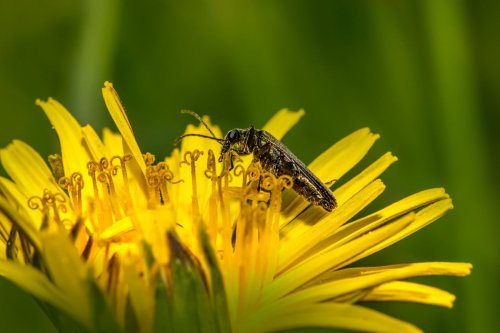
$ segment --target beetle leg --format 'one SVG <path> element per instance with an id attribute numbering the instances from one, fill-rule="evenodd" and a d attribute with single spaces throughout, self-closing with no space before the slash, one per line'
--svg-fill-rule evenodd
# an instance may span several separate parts
<path id="1" fill-rule="evenodd" d="M 229 171 L 233 170 L 234 168 L 234 155 L 231 154 L 230 159 Z"/>

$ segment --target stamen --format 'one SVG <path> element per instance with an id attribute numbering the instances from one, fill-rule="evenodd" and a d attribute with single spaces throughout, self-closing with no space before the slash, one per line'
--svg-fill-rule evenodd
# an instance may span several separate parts
<path id="1" fill-rule="evenodd" d="M 246 186 L 247 182 L 247 174 L 245 169 L 242 164 L 238 164 L 238 165 L 234 167 L 233 172 L 234 176 L 238 177 L 241 176 L 242 176 L 242 188 L 244 188 Z"/>
<path id="2" fill-rule="evenodd" d="M 219 162 L 221 162 L 221 157 L 222 159 L 222 164 L 223 162 L 221 177 L 225 178 L 224 179 L 224 188 L 227 189 L 232 179 L 230 172 L 230 170 L 234 168 L 233 167 L 235 162 L 240 162 L 242 161 L 240 157 L 233 151 L 229 151 L 229 152 L 219 158 Z"/>
<path id="3" fill-rule="evenodd" d="M 123 201 L 123 208 L 128 216 L 132 208 L 132 201 L 129 188 L 128 176 L 127 172 L 126 163 L 132 159 L 132 155 L 128 154 L 122 157 L 120 156 L 113 156 L 110 161 L 112 168 L 112 176 L 116 176 L 119 170 L 121 170 L 124 189 L 125 197 Z M 114 165 L 114 161 L 119 161 L 119 165 Z"/>
<path id="4" fill-rule="evenodd" d="M 93 186 L 94 198 L 94 202 L 99 203 L 99 192 L 97 186 L 96 174 L 98 170 L 99 166 L 95 161 L 89 161 L 87 164 L 88 175 L 91 177 Z"/>
<path id="5" fill-rule="evenodd" d="M 66 201 L 64 196 L 60 193 L 53 193 L 49 189 L 45 189 L 42 197 L 37 196 L 33 196 L 29 198 L 27 203 L 29 208 L 36 210 L 40 210 L 44 215 L 47 214 L 48 218 L 55 222 L 58 226 L 62 226 L 62 221 L 60 216 L 60 212 L 65 213 L 67 212 L 67 208 L 65 204 Z"/>
<path id="6" fill-rule="evenodd" d="M 159 178 L 158 173 L 155 167 L 153 166 L 150 166 L 146 167 L 146 178 L 148 186 L 149 192 L 149 197 L 148 208 L 153 209 L 159 204 L 161 203 L 161 199 L 159 189 Z"/>
<path id="7" fill-rule="evenodd" d="M 207 163 L 207 168 L 205 171 L 205 176 L 213 181 L 216 181 L 218 177 L 216 173 L 216 167 L 215 156 L 211 148 L 208 150 Z"/>
<path id="8" fill-rule="evenodd" d="M 230 258 L 223 257 L 223 265 L 228 265 L 230 260 L 232 266 L 239 266 L 239 281 L 231 281 L 244 293 L 238 295 L 239 311 L 244 311 L 259 302 L 253 291 L 258 290 L 271 281 L 276 273 L 278 263 L 279 235 L 279 217 L 281 206 L 281 193 L 283 189 L 292 187 L 292 178 L 286 175 L 278 177 L 271 173 L 264 171 L 259 163 L 249 164 L 245 172 L 241 175 L 242 168 L 235 168 L 235 175 L 243 177 L 242 192 L 240 204 L 240 213 L 236 224 L 235 237 L 233 246 L 234 250 Z M 254 254 L 249 257 L 249 253 Z"/>
<path id="9" fill-rule="evenodd" d="M 199 209 L 197 191 L 196 167 L 195 163 L 203 153 L 203 152 L 196 149 L 193 152 L 189 151 L 185 152 L 184 156 L 184 160 L 180 162 L 181 167 L 184 163 L 185 164 L 191 167 L 192 187 L 192 198 L 193 220 L 193 225 L 196 225 L 198 222 L 198 217 L 200 216 Z"/>
<path id="10" fill-rule="evenodd" d="M 207 168 L 205 171 L 205 176 L 211 180 L 211 191 L 209 207 L 209 212 L 208 235 L 213 247 L 215 247 L 217 235 L 217 196 L 217 186 L 219 178 L 217 175 L 215 156 L 212 150 L 209 148 L 207 159 Z"/>
<path id="11" fill-rule="evenodd" d="M 154 155 L 150 153 L 145 153 L 144 155 L 143 153 L 143 158 L 146 165 L 147 166 L 152 166 L 154 164 L 155 160 L 155 155 Z"/>
<path id="12" fill-rule="evenodd" d="M 125 214 L 129 215 L 133 208 L 133 204 L 130 192 L 126 163 L 133 158 L 128 154 L 123 156 L 114 156 L 109 160 L 104 157 L 99 160 L 99 162 L 91 161 L 87 163 L 88 173 L 92 180 L 95 206 L 98 218 L 99 226 L 104 229 L 110 226 L 113 222 L 113 215 L 115 220 L 121 220 Z M 154 161 L 154 155 L 146 157 L 150 161 Z M 117 192 L 117 185 L 120 189 L 123 183 L 123 191 Z M 121 172 L 121 178 L 114 178 Z"/>
<path id="13" fill-rule="evenodd" d="M 243 178 L 245 182 L 242 186 L 242 192 L 240 196 L 240 214 L 239 214 L 236 226 L 236 237 L 234 246 L 235 248 L 235 256 L 238 257 L 245 252 L 244 244 L 251 244 L 250 239 L 245 239 L 252 236 L 248 233 L 254 229 L 254 223 L 256 219 L 256 209 L 258 206 L 258 200 L 256 200 L 256 194 L 259 192 L 255 189 L 255 185 L 254 183 L 260 179 L 261 172 L 260 165 L 252 164 L 245 170 Z"/>
<path id="14" fill-rule="evenodd" d="M 84 186 L 84 183 L 82 174 L 78 172 L 74 172 L 70 177 L 61 177 L 58 182 L 59 186 L 65 190 L 69 194 L 72 201 L 72 205 L 76 216 L 82 216 L 82 201 L 81 192 Z"/>
<path id="15" fill-rule="evenodd" d="M 98 224 L 100 228 L 104 229 L 111 224 L 111 212 L 108 205 L 105 200 L 101 200 L 99 195 L 99 191 L 97 183 L 99 177 L 101 176 L 99 170 L 100 166 L 96 161 L 91 161 L 87 163 L 88 173 L 92 180 L 94 196 L 94 201 L 96 210 L 98 218 Z"/>
<path id="16" fill-rule="evenodd" d="M 230 271 L 229 268 L 232 264 L 232 254 L 233 250 L 232 241 L 232 228 L 230 220 L 230 209 L 229 204 L 226 203 L 225 199 L 227 191 L 229 180 L 230 175 L 228 171 L 229 170 L 230 162 L 227 157 L 230 154 L 226 154 L 223 161 L 223 165 L 221 174 L 218 178 L 217 184 L 220 207 L 222 218 L 222 252 L 223 264 L 226 270 Z"/>
<path id="17" fill-rule="evenodd" d="M 170 201 L 167 188 L 167 182 L 173 184 L 177 184 L 183 182 L 182 180 L 173 181 L 174 177 L 173 173 L 165 162 L 161 162 L 156 165 L 151 165 L 146 168 L 146 178 L 149 189 L 149 200 L 148 207 L 152 209 L 159 204 L 164 204 Z"/>
<path id="18" fill-rule="evenodd" d="M 158 173 L 160 178 L 160 185 L 159 183 L 160 194 L 163 200 L 163 204 L 170 201 L 166 185 L 167 181 L 172 181 L 173 177 L 173 173 L 170 171 L 168 166 L 167 164 L 163 162 L 159 162 L 157 166 Z"/>
<path id="19" fill-rule="evenodd" d="M 254 200 L 258 201 L 258 196 L 260 193 L 262 177 L 264 176 L 262 168 L 260 163 L 253 163 L 248 166 L 245 173 L 244 182 L 241 187 L 246 190 L 243 196 L 247 197 L 246 200 Z"/>
<path id="20" fill-rule="evenodd" d="M 110 164 L 107 158 L 103 157 L 100 161 L 100 169 L 101 173 L 98 177 L 99 182 L 101 180 L 104 197 L 106 197 L 110 204 L 116 220 L 120 220 L 124 217 L 120 208 L 119 201 L 113 179 L 113 169 Z"/>
<path id="21" fill-rule="evenodd" d="M 64 175 L 64 170 L 62 158 L 59 154 L 48 155 L 48 161 L 51 168 L 54 179 L 58 182 L 65 174 Z"/>

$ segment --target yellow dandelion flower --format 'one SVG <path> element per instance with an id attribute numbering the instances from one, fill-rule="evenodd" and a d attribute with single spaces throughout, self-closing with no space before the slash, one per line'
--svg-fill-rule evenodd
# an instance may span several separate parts
<path id="1" fill-rule="evenodd" d="M 451 307 L 455 297 L 446 291 L 406 280 L 421 275 L 468 275 L 472 265 L 465 263 L 431 262 L 374 267 L 356 267 L 355 262 L 398 241 L 434 221 L 453 207 L 450 198 L 442 188 L 421 191 L 362 218 L 352 218 L 385 190 L 385 186 L 377 177 L 397 159 L 390 153 L 385 154 L 352 179 L 344 181 L 344 175 L 362 159 L 379 136 L 366 129 L 358 130 L 330 147 L 309 165 L 310 170 L 324 182 L 342 179 L 343 185 L 335 186 L 334 194 L 338 205 L 331 213 L 312 205 L 290 188 L 293 180 L 287 176 L 277 177 L 249 159 L 226 155 L 222 163 L 218 162 L 221 147 L 217 141 L 193 136 L 185 137 L 180 147 L 164 160 L 156 161 L 153 155 L 141 151 L 117 94 L 109 82 L 103 88 L 104 101 L 120 133 L 105 129 L 101 138 L 90 125 L 81 126 L 61 104 L 54 100 L 38 101 L 57 133 L 61 146 L 61 155 L 50 155 L 48 166 L 33 148 L 18 140 L 1 150 L 1 163 L 11 179 L 0 177 L 0 274 L 35 296 L 60 332 L 265 332 L 304 327 L 329 327 L 374 332 L 418 332 L 415 326 L 363 306 L 364 301 L 404 301 Z M 263 127 L 278 140 L 302 117 L 303 113 L 281 110 Z M 189 125 L 185 133 L 207 135 L 206 127 Z M 204 116 L 204 121 L 218 138 L 223 133 Z M 231 158 L 237 163 L 230 171 Z"/>

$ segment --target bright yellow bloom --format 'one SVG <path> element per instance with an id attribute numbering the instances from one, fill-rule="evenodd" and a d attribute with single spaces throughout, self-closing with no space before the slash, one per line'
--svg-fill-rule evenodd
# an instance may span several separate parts
<path id="1" fill-rule="evenodd" d="M 90 125 L 81 126 L 62 105 L 52 99 L 36 102 L 42 107 L 57 133 L 61 144 L 61 154 L 49 157 L 51 169 L 33 148 L 18 140 L 1 150 L 1 161 L 10 178 L 0 178 L 0 273 L 38 299 L 60 331 L 102 332 L 106 331 L 169 332 L 265 332 L 302 327 L 332 327 L 374 332 L 414 332 L 420 330 L 412 325 L 360 305 L 363 301 L 407 301 L 451 307 L 455 297 L 443 290 L 405 280 L 414 276 L 431 275 L 469 275 L 471 264 L 435 262 L 373 267 L 352 266 L 359 260 L 396 242 L 434 221 L 453 206 L 443 188 L 431 189 L 414 194 L 370 215 L 352 220 L 355 215 L 383 192 L 386 187 L 377 177 L 397 159 L 390 153 L 385 154 L 352 179 L 344 181 L 344 175 L 363 158 L 379 136 L 366 129 L 358 130 L 332 146 L 308 166 L 324 182 L 340 180 L 334 191 L 338 206 L 331 214 L 310 204 L 290 189 L 290 179 L 269 174 L 245 158 L 230 172 L 217 160 L 221 147 L 216 141 L 187 136 L 171 156 L 156 164 L 154 156 L 141 152 L 117 94 L 110 83 L 106 83 L 103 92 L 105 102 L 120 134 L 105 129 L 101 139 Z M 302 117 L 303 113 L 281 110 L 263 127 L 279 140 Z M 189 125 L 185 133 L 207 134 L 205 127 Z M 221 138 L 221 130 L 204 117 L 214 133 Z"/>

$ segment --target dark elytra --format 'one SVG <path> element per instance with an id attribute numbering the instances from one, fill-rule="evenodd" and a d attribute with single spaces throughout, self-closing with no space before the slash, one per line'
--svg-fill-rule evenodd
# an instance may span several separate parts
<path id="1" fill-rule="evenodd" d="M 200 116 L 191 111 L 182 111 L 194 116 L 208 129 L 212 136 L 207 136 L 199 134 L 186 134 L 177 139 L 177 142 L 187 136 L 197 136 L 215 140 L 222 145 L 221 153 L 219 161 L 223 160 L 224 155 L 231 151 L 236 153 L 241 156 L 253 154 L 253 162 L 260 162 L 262 168 L 278 177 L 284 175 L 290 176 L 293 180 L 293 189 L 309 202 L 315 205 L 320 206 L 330 213 L 337 205 L 334 195 L 328 187 L 304 165 L 304 163 L 299 159 L 283 144 L 268 132 L 264 130 L 256 129 L 253 126 L 245 129 L 233 129 L 227 132 L 224 139 L 217 138 Z"/>

